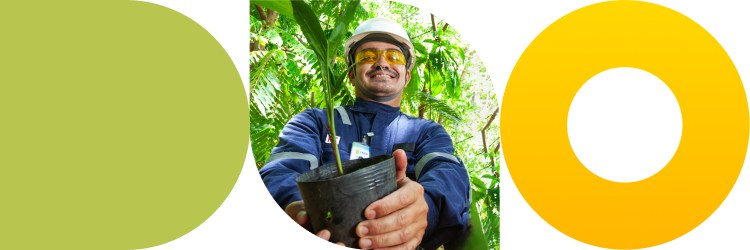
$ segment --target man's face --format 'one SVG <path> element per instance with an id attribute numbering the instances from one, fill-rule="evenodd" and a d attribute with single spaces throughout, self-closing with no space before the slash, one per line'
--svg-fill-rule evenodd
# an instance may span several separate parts
<path id="1" fill-rule="evenodd" d="M 375 63 L 365 63 L 354 66 L 356 70 L 356 77 L 354 71 L 349 70 L 349 79 L 354 85 L 354 77 L 358 79 L 360 86 L 373 95 L 383 97 L 395 95 L 405 87 L 410 78 L 410 72 L 406 72 L 406 65 L 390 65 L 381 54 Z M 375 41 L 371 41 L 360 45 L 355 52 L 355 56 L 364 49 L 376 49 L 384 51 L 390 49 L 401 51 L 396 45 L 387 42 Z"/>

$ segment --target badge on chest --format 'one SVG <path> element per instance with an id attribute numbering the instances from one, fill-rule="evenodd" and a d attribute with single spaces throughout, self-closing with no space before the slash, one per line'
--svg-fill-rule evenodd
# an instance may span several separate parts
<path id="1" fill-rule="evenodd" d="M 350 154 L 350 159 L 348 160 L 361 159 L 365 159 L 370 157 L 370 148 L 367 144 L 367 139 L 370 137 L 374 136 L 374 132 L 368 132 L 363 138 L 362 142 L 353 142 Z"/>

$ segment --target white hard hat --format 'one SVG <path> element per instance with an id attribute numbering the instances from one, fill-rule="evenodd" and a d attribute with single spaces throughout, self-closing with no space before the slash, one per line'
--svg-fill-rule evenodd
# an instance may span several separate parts
<path id="1" fill-rule="evenodd" d="M 408 36 L 407 33 L 403 27 L 395 21 L 382 17 L 376 17 L 362 22 L 354 31 L 352 36 L 345 42 L 345 58 L 348 65 L 352 63 L 352 59 L 349 52 L 353 49 L 356 50 L 356 48 L 351 48 L 358 42 L 370 34 L 383 34 L 388 35 L 400 43 L 400 47 L 405 47 L 406 51 L 406 71 L 411 71 L 415 63 L 415 49 Z"/>

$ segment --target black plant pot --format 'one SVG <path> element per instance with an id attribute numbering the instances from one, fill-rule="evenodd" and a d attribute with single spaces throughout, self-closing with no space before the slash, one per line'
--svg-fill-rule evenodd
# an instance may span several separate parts
<path id="1" fill-rule="evenodd" d="M 330 242 L 343 242 L 347 247 L 359 248 L 358 242 L 359 238 L 356 234 L 356 225 L 365 219 L 364 210 L 371 203 L 388 195 L 397 189 L 395 170 L 395 161 L 391 155 L 383 155 L 365 159 L 352 160 L 342 162 L 344 175 L 339 177 L 335 163 L 327 164 L 298 176 L 296 181 L 305 205 L 306 211 L 312 223 L 315 233 L 327 228 L 331 233 Z"/>

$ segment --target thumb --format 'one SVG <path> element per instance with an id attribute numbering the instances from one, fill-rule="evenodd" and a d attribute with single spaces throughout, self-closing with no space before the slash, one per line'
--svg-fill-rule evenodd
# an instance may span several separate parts
<path id="1" fill-rule="evenodd" d="M 407 168 L 407 158 L 404 151 L 400 149 L 399 149 L 392 153 L 395 161 L 396 175 L 396 182 L 400 182 L 406 178 L 406 176 L 405 172 Z"/>

